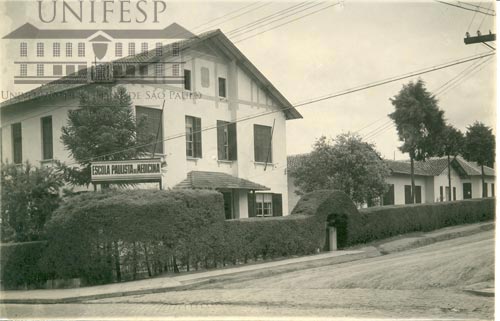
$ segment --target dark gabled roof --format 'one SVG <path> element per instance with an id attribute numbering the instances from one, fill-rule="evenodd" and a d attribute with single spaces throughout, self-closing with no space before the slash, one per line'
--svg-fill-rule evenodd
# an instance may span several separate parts
<path id="1" fill-rule="evenodd" d="M 184 39 L 195 36 L 191 32 L 176 23 L 172 23 L 172 24 L 163 29 L 40 29 L 29 23 L 25 23 L 25 24 L 3 37 L 3 39 L 86 39 L 98 32 L 102 32 L 115 39 Z"/>
<path id="2" fill-rule="evenodd" d="M 425 161 L 418 161 L 414 162 L 414 171 L 415 175 L 424 176 L 439 176 L 447 167 L 447 160 L 446 156 L 441 158 L 432 158 Z M 467 161 L 458 155 L 451 165 L 458 171 L 461 176 L 481 176 L 481 167 L 476 163 Z M 410 175 L 411 171 L 411 165 L 409 160 L 383 160 L 387 165 L 393 174 L 399 174 Z M 310 154 L 308 153 L 293 155 L 287 157 L 287 173 L 291 173 L 299 166 L 305 162 Z M 495 169 L 485 166 L 484 167 L 485 176 L 495 176 Z"/>
<path id="3" fill-rule="evenodd" d="M 187 178 L 178 184 L 174 186 L 174 189 L 233 189 L 256 190 L 271 190 L 267 187 L 241 178 L 235 177 L 226 173 L 202 171 L 192 171 L 187 174 Z"/>
<path id="4" fill-rule="evenodd" d="M 117 63 L 125 63 L 148 64 L 153 63 L 163 58 L 173 56 L 173 46 L 178 47 L 179 51 L 183 51 L 192 48 L 205 41 L 211 40 L 227 55 L 234 59 L 239 63 L 241 68 L 245 70 L 256 79 L 269 94 L 277 100 L 287 119 L 298 119 L 303 117 L 293 106 L 271 83 L 218 28 L 217 30 L 209 31 L 193 37 L 166 45 L 162 47 L 162 55 L 157 55 L 156 48 L 133 56 L 128 56 L 112 62 Z M 88 85 L 87 83 L 72 84 L 60 83 L 66 79 L 71 80 L 71 75 L 36 88 L 28 92 L 8 100 L 0 103 L 0 108 L 21 102 L 30 100 L 36 97 L 42 97 L 48 94 L 60 93 L 67 90 L 63 88 L 68 85 L 68 89 L 72 89 Z"/>
<path id="5" fill-rule="evenodd" d="M 447 157 L 441 158 L 432 158 L 425 161 L 418 161 L 414 163 L 414 171 L 415 175 L 426 176 L 439 176 L 447 167 Z M 462 175 L 469 176 L 481 176 L 481 167 L 476 163 L 467 161 L 458 155 L 451 165 Z M 411 171 L 410 161 L 406 160 L 402 161 L 384 160 L 388 166 L 392 173 L 410 175 Z M 484 165 L 485 176 L 495 176 L 495 170 Z"/>

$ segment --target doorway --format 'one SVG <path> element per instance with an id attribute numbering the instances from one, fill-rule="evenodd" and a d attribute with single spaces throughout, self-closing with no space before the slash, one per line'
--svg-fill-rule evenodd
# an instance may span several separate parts
<path id="1" fill-rule="evenodd" d="M 472 197 L 472 188 L 471 183 L 463 183 L 463 199 L 471 199 Z"/>

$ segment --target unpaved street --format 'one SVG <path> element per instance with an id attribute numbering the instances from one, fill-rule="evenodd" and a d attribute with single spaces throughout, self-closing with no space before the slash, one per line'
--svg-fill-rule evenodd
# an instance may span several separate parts
<path id="1" fill-rule="evenodd" d="M 357 261 L 278 274 L 263 271 L 241 274 L 188 290 L 90 301 L 82 304 L 42 305 L 6 305 L 2 316 L 12 317 L 73 318 L 77 317 L 92 318 L 100 317 L 169 316 L 303 316 L 423 318 L 448 318 L 493 319 L 494 298 L 470 294 L 463 289 L 478 284 L 492 282 L 494 275 L 494 247 L 493 230 L 466 237 L 445 241 L 408 251 Z"/>

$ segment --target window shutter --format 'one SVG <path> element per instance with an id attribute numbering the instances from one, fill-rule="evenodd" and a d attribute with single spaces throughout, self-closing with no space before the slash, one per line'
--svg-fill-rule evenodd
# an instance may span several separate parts
<path id="1" fill-rule="evenodd" d="M 225 159 L 224 150 L 224 129 L 226 122 L 217 120 L 217 145 L 218 155 L 218 159 L 221 160 Z"/>
<path id="2" fill-rule="evenodd" d="M 251 192 L 250 191 L 247 195 L 248 203 L 248 217 L 255 217 L 255 194 Z"/>
<path id="3" fill-rule="evenodd" d="M 282 201 L 282 194 L 272 194 L 272 200 L 273 212 L 273 216 L 283 216 Z"/>
<path id="4" fill-rule="evenodd" d="M 202 158 L 202 142 L 201 123 L 201 118 L 194 118 L 194 147 L 194 151 L 195 157 L 200 158 Z"/>
<path id="5" fill-rule="evenodd" d="M 229 152 L 229 160 L 237 160 L 237 136 L 236 123 L 230 123 L 229 125 L 228 123 Z"/>
<path id="6" fill-rule="evenodd" d="M 405 191 L 405 204 L 410 204 L 412 203 L 411 196 L 411 186 L 409 185 L 405 185 L 404 189 Z"/>
<path id="7" fill-rule="evenodd" d="M 272 131 L 271 127 L 267 126 L 258 125 L 254 125 L 254 160 L 257 162 L 272 162 L 272 149 L 270 145 L 271 141 L 271 131 Z"/>
<path id="8" fill-rule="evenodd" d="M 272 143 L 271 131 L 272 131 L 271 127 L 266 127 L 264 131 L 264 140 L 265 144 L 264 151 L 264 161 L 270 163 L 272 163 L 272 146 L 271 141 Z"/>

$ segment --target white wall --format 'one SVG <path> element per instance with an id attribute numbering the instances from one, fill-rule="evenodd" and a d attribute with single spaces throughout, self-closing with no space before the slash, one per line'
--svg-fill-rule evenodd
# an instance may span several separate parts
<path id="1" fill-rule="evenodd" d="M 227 173 L 234 176 L 250 180 L 270 188 L 269 192 L 282 194 L 283 215 L 288 215 L 288 189 L 286 173 L 286 119 L 284 113 L 278 110 L 277 104 L 241 69 L 233 62 L 226 61 L 214 55 L 200 54 L 193 52 L 191 56 L 182 57 L 187 62 L 184 67 L 191 70 L 192 84 L 192 92 L 184 91 L 182 84 L 123 84 L 132 96 L 133 105 L 161 109 L 164 99 L 163 131 L 164 143 L 164 154 L 160 156 L 168 163 L 163 175 L 163 187 L 171 188 L 186 178 L 189 171 L 210 171 Z M 10 124 L 22 121 L 23 159 L 38 164 L 42 160 L 40 118 L 51 114 L 53 119 L 54 159 L 71 162 L 69 155 L 60 141 L 61 127 L 66 124 L 68 110 L 78 107 L 78 99 L 51 98 L 42 100 L 20 104 L 2 109 L 2 158 L 12 160 L 11 130 Z M 185 115 L 201 118 L 202 128 L 215 127 L 218 120 L 233 121 L 271 111 L 277 112 L 237 123 L 237 162 L 217 161 L 217 129 L 202 131 L 202 158 L 194 160 L 186 158 L 185 129 Z M 253 130 L 254 124 L 273 126 L 274 122 L 272 147 L 273 162 L 267 165 L 254 162 L 254 139 Z M 248 217 L 248 207 L 246 191 L 239 191 L 238 196 L 240 217 Z M 226 78 L 228 98 L 218 97 L 218 77 Z M 200 67 L 208 68 L 210 76 L 210 84 L 207 88 L 201 87 Z M 193 99 L 194 92 L 203 94 L 197 99 Z M 166 76 L 171 74 L 171 68 L 167 68 Z M 150 68 L 149 72 L 154 74 L 154 68 Z"/>
<path id="2" fill-rule="evenodd" d="M 386 179 L 387 184 L 394 184 L 394 204 L 405 204 L 405 185 L 411 185 L 410 175 L 393 174 Z M 415 175 L 415 186 L 421 186 L 422 203 L 429 203 L 433 202 L 428 195 L 432 195 L 432 187 L 430 183 L 432 178 L 427 177 L 423 176 Z"/>
<path id="3" fill-rule="evenodd" d="M 448 181 L 448 170 L 446 167 L 441 174 L 434 177 L 434 191 L 435 189 L 434 198 L 434 202 L 440 202 L 440 187 L 444 188 L 443 189 L 443 201 L 448 201 L 446 194 L 446 188 L 449 186 Z M 462 183 L 464 182 L 454 168 L 452 167 L 450 172 L 452 189 L 451 190 L 451 196 L 453 201 L 453 188 L 456 188 L 456 200 L 463 200 L 463 188 Z"/>

